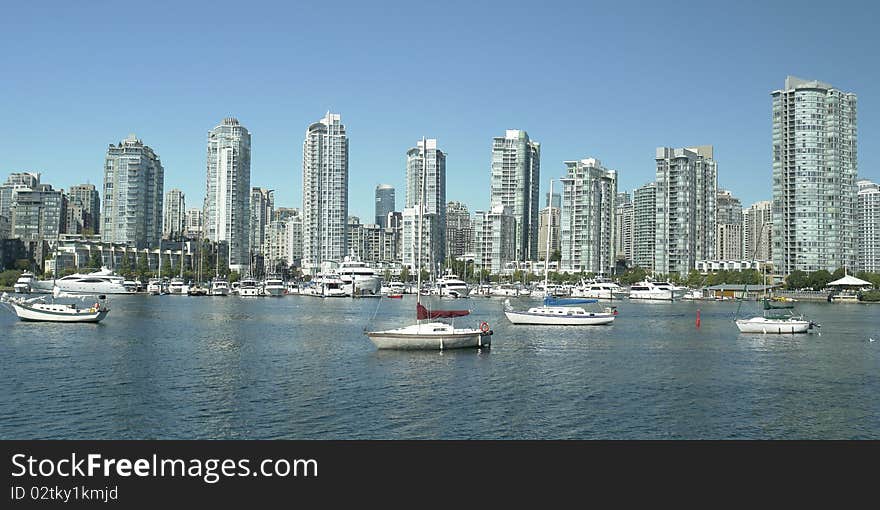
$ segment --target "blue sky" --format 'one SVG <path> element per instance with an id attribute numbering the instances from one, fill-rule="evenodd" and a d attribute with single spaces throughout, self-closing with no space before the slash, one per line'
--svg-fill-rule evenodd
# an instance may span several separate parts
<path id="1" fill-rule="evenodd" d="M 821 80 L 859 96 L 859 175 L 880 179 L 880 127 L 877 4 L 842 2 L 811 5 L 805 2 L 496 2 L 217 2 L 17 2 L 4 6 L 0 35 L 0 177 L 12 171 L 39 171 L 44 181 L 63 188 L 83 182 L 101 183 L 105 148 L 133 133 L 158 152 L 165 168 L 165 189 L 183 188 L 189 206 L 200 206 L 204 191 L 206 132 L 226 116 L 236 116 L 252 133 L 252 185 L 276 189 L 277 206 L 301 206 L 301 151 L 305 128 L 329 110 L 340 113 L 350 136 L 350 212 L 367 220 L 373 216 L 373 190 L 379 182 L 395 185 L 402 208 L 406 150 L 422 137 L 437 138 L 447 156 L 447 200 L 464 200 L 473 211 L 488 206 L 491 137 L 522 128 L 542 144 L 542 190 L 563 173 L 563 161 L 594 156 L 619 173 L 619 190 L 630 190 L 653 179 L 655 147 L 714 144 L 721 186 L 731 190 L 746 204 L 771 197 L 770 91 L 782 87 L 786 74 Z"/>

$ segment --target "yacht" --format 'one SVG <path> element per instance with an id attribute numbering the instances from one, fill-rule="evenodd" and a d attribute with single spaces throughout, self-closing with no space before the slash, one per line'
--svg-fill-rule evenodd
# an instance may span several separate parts
<path id="1" fill-rule="evenodd" d="M 452 273 L 451 267 L 446 272 L 443 277 L 439 278 L 436 282 L 432 293 L 443 297 L 450 297 L 459 298 L 468 297 L 469 292 L 468 285 L 456 275 Z"/>
<path id="2" fill-rule="evenodd" d="M 224 278 L 218 276 L 213 279 L 211 283 L 210 292 L 210 296 L 225 296 L 229 295 L 230 291 L 229 285 L 228 281 Z"/>
<path id="3" fill-rule="evenodd" d="M 168 293 L 174 295 L 188 295 L 188 286 L 183 279 L 179 277 L 174 277 L 170 282 L 168 286 Z"/>
<path id="4" fill-rule="evenodd" d="M 153 295 L 157 295 L 164 294 L 164 284 L 160 278 L 152 278 L 148 280 L 147 289 L 147 293 Z"/>
<path id="5" fill-rule="evenodd" d="M 315 295 L 322 297 L 345 297 L 350 296 L 345 282 L 337 275 L 333 274 L 322 274 L 324 275 L 319 275 L 313 280 L 315 283 Z"/>
<path id="6" fill-rule="evenodd" d="M 480 284 L 471 288 L 469 295 L 473 297 L 477 296 L 488 297 L 492 296 L 493 285 L 485 284 Z M 526 290 L 526 296 L 531 292 Z"/>
<path id="7" fill-rule="evenodd" d="M 128 292 L 136 292 L 140 291 L 141 283 L 136 280 L 124 280 L 123 283 L 124 287 L 130 291 Z"/>
<path id="8" fill-rule="evenodd" d="M 241 280 L 238 288 L 238 292 L 239 296 L 244 297 L 257 297 L 261 295 L 261 290 L 258 285 L 258 282 L 254 278 L 250 277 L 246 277 Z"/>
<path id="9" fill-rule="evenodd" d="M 13 287 L 15 293 L 28 294 L 31 292 L 31 284 L 35 279 L 35 275 L 28 271 L 24 271 L 20 276 L 15 283 Z"/>
<path id="10" fill-rule="evenodd" d="M 298 282 L 294 281 L 288 281 L 286 285 L 286 292 L 288 295 L 293 294 L 300 294 L 301 292 L 300 285 Z"/>
<path id="11" fill-rule="evenodd" d="M 344 258 L 344 260 L 336 271 L 336 273 L 343 282 L 346 287 L 347 293 L 353 296 L 368 295 L 379 295 L 381 292 L 381 280 L 374 270 L 353 254 Z"/>
<path id="12" fill-rule="evenodd" d="M 265 295 L 270 296 L 280 297 L 285 295 L 287 291 L 284 282 L 280 277 L 271 276 L 265 280 L 263 284 L 263 290 Z"/>
<path id="13" fill-rule="evenodd" d="M 564 287 L 560 285 L 552 284 L 539 284 L 530 292 L 530 296 L 534 298 L 543 298 L 547 296 L 562 297 L 566 295 Z"/>
<path id="14" fill-rule="evenodd" d="M 107 268 L 102 268 L 102 270 L 86 274 L 75 274 L 66 276 L 59 279 L 55 280 L 55 286 L 65 293 L 80 294 L 129 294 L 133 292 L 124 286 L 124 278 L 115 274 Z"/>
<path id="15" fill-rule="evenodd" d="M 673 286 L 666 282 L 652 282 L 648 280 L 631 285 L 628 299 L 658 300 L 671 301 L 675 298 L 675 291 Z"/>
<path id="16" fill-rule="evenodd" d="M 411 293 L 405 283 L 398 281 L 393 281 L 384 286 L 383 286 L 381 291 L 383 294 L 400 295 L 408 293 Z"/>
<path id="17" fill-rule="evenodd" d="M 611 282 L 600 282 L 583 283 L 573 289 L 571 295 L 573 297 L 578 297 L 596 299 L 603 299 L 607 300 L 616 299 L 627 294 L 618 284 Z"/>

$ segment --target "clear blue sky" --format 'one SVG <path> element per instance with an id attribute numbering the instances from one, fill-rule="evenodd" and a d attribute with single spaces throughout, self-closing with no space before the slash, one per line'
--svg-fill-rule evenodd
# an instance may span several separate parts
<path id="1" fill-rule="evenodd" d="M 226 116 L 236 116 L 252 133 L 252 186 L 275 188 L 277 206 L 301 206 L 301 151 L 305 128 L 329 110 L 340 113 L 350 136 L 350 212 L 368 220 L 373 216 L 373 190 L 379 182 L 395 185 L 402 207 L 406 150 L 423 136 L 436 138 L 447 153 L 447 200 L 464 200 L 473 211 L 488 206 L 490 141 L 508 129 L 524 129 L 542 144 L 542 189 L 563 171 L 563 161 L 594 156 L 619 173 L 619 190 L 630 190 L 653 179 L 655 147 L 713 144 L 719 165 L 719 184 L 748 203 L 771 198 L 770 91 L 782 87 L 787 74 L 824 81 L 859 95 L 859 175 L 880 179 L 880 127 L 877 4 L 869 2 L 640 2 L 314 2 L 218 2 L 17 2 L 5 4 L 0 22 L 0 177 L 12 171 L 42 171 L 44 181 L 63 188 L 86 181 L 101 184 L 105 148 L 133 133 L 158 152 L 165 168 L 165 190 L 178 187 L 186 192 L 188 206 L 200 206 L 204 193 L 206 132 Z"/>

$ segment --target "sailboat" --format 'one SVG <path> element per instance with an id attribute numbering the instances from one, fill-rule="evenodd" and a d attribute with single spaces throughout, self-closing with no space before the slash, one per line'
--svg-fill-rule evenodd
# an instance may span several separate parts
<path id="1" fill-rule="evenodd" d="M 460 348 L 476 348 L 489 347 L 493 332 L 485 321 L 477 328 L 455 328 L 454 324 L 437 321 L 435 319 L 452 319 L 469 315 L 469 310 L 430 310 L 421 304 L 421 268 L 422 226 L 424 213 L 426 170 L 425 150 L 426 144 L 423 137 L 422 150 L 422 170 L 423 174 L 421 179 L 417 237 L 416 235 L 417 251 L 416 323 L 395 329 L 364 332 L 378 349 L 423 350 L 440 350 Z"/>
<path id="2" fill-rule="evenodd" d="M 735 319 L 745 298 L 748 284 L 744 285 L 742 298 L 736 312 L 734 322 L 741 333 L 784 334 L 807 333 L 815 327 L 821 327 L 820 325 L 804 318 L 803 314 L 795 314 L 793 310 L 794 305 L 790 303 L 773 301 L 767 296 L 766 274 L 764 274 L 764 284 L 763 311 L 762 315 L 749 318 Z M 762 225 L 758 235 L 759 242 L 752 259 L 756 259 L 757 251 L 760 246 L 761 234 L 765 225 Z"/>
<path id="3" fill-rule="evenodd" d="M 601 325 L 613 323 L 616 315 L 615 308 L 607 307 L 601 312 L 590 312 L 581 307 L 570 305 L 597 303 L 598 299 L 586 299 L 558 298 L 545 291 L 544 301 L 542 305 L 530 308 L 526 311 L 516 311 L 512 309 L 509 299 L 505 301 L 504 313 L 510 322 L 517 325 Z M 547 241 L 545 261 L 544 289 L 549 289 L 548 283 L 550 251 L 550 235 L 547 235 Z M 552 196 L 553 182 L 551 178 L 550 185 L 550 196 Z"/>

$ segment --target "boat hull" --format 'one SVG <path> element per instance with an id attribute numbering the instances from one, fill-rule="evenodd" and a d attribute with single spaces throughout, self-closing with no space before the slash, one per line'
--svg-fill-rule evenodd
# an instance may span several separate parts
<path id="1" fill-rule="evenodd" d="M 286 290 L 286 288 L 282 286 L 283 287 L 265 287 L 264 289 L 265 295 L 273 297 L 284 297 Z"/>
<path id="2" fill-rule="evenodd" d="M 599 313 L 581 316 L 544 314 L 524 312 L 505 311 L 505 314 L 511 323 L 517 325 L 552 325 L 569 326 L 592 325 L 605 325 L 613 323 L 615 317 L 613 314 Z"/>
<path id="3" fill-rule="evenodd" d="M 735 321 L 740 332 L 745 333 L 770 334 L 784 334 L 807 333 L 810 328 L 810 322 L 803 320 L 793 320 L 789 321 L 771 320 L 742 319 Z"/>
<path id="4" fill-rule="evenodd" d="M 37 309 L 15 303 L 9 303 L 21 321 L 36 322 L 52 322 L 75 323 L 94 323 L 99 322 L 105 318 L 110 310 L 97 310 L 93 312 L 89 312 L 85 310 L 81 310 L 76 313 L 51 312 Z"/>
<path id="5" fill-rule="evenodd" d="M 428 323 L 421 325 L 382 331 L 367 332 L 365 333 L 378 349 L 411 350 L 439 350 L 490 347 L 492 331 L 482 331 L 478 329 L 455 329 L 444 323 Z"/>

